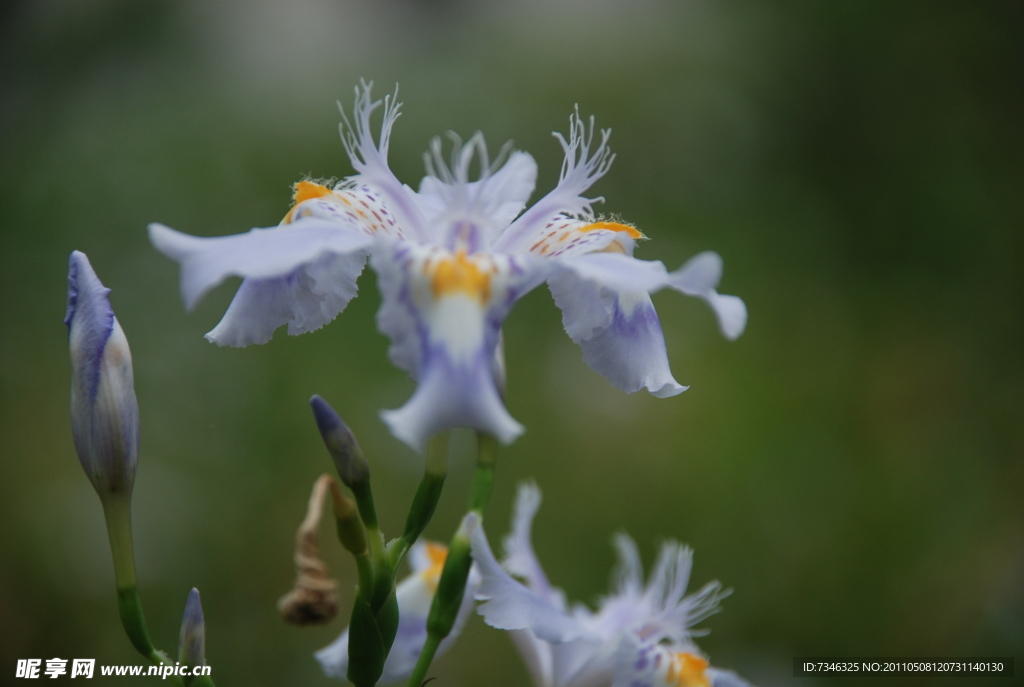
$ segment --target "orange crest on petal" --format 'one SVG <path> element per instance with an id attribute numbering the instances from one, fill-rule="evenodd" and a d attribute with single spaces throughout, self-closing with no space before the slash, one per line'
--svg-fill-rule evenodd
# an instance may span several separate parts
<path id="1" fill-rule="evenodd" d="M 616 232 L 626 232 L 631 238 L 636 239 L 645 238 L 643 234 L 633 226 L 615 222 L 601 221 L 589 224 L 580 228 L 579 231 L 584 232 L 599 230 L 608 230 Z"/>
<path id="2" fill-rule="evenodd" d="M 672 687 L 710 687 L 710 679 L 706 672 L 709 664 L 704 658 L 687 652 L 680 652 L 673 655 L 665 678 L 666 684 Z"/>
<path id="3" fill-rule="evenodd" d="M 490 296 L 491 276 L 494 268 L 480 267 L 479 261 L 468 256 L 465 250 L 459 250 L 454 256 L 441 258 L 433 267 L 434 274 L 431 283 L 431 288 L 436 299 L 448 294 L 460 291 L 478 300 L 482 303 L 486 303 Z M 424 266 L 426 272 L 430 267 L 429 263 Z"/>

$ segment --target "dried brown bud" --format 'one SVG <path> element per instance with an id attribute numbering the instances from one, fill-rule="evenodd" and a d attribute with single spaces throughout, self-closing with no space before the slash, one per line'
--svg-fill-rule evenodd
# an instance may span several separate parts
<path id="1" fill-rule="evenodd" d="M 300 626 L 324 624 L 335 618 L 338 611 L 338 602 L 336 594 L 337 582 L 329 577 L 327 565 L 320 559 L 317 543 L 317 532 L 322 512 L 322 504 L 327 490 L 332 487 L 337 490 L 333 478 L 325 474 L 316 481 L 310 497 L 306 516 L 296 532 L 295 562 L 297 573 L 294 588 L 279 600 L 277 606 L 279 611 L 287 622 Z"/>

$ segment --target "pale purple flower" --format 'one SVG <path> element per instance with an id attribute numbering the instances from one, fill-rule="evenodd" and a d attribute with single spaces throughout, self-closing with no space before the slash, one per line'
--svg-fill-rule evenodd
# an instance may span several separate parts
<path id="1" fill-rule="evenodd" d="M 713 581 L 692 595 L 685 595 L 692 563 L 692 550 L 671 540 L 663 544 L 654 570 L 645 586 L 636 545 L 627 535 L 618 535 L 614 541 L 619 557 L 612 593 L 602 599 L 596 612 L 581 604 L 568 605 L 562 590 L 552 586 L 534 553 L 531 541 L 532 522 L 540 503 L 540 492 L 533 484 L 520 485 L 514 512 L 511 534 L 504 540 L 505 558 L 501 564 L 495 559 L 482 528 L 478 528 L 472 538 L 473 556 L 482 578 L 476 598 L 482 602 L 477 609 L 489 626 L 508 631 L 525 662 L 536 687 L 749 687 L 748 683 L 729 671 L 713 668 L 694 643 L 692 626 L 717 611 L 718 602 L 726 593 Z"/>
<path id="2" fill-rule="evenodd" d="M 100 497 L 130 495 L 136 474 L 140 435 L 138 407 L 134 391 L 131 355 L 127 341 L 109 303 L 109 290 L 101 283 L 84 252 L 74 251 L 69 260 L 67 311 L 64 321 L 69 331 L 69 344 L 72 367 L 71 412 L 73 440 L 82 466 Z"/>
<path id="3" fill-rule="evenodd" d="M 445 161 L 437 138 L 426 155 L 427 173 L 417 192 L 398 181 L 387 165 L 391 128 L 399 115 L 399 104 L 391 97 L 373 102 L 368 84 L 356 89 L 354 119 L 343 124 L 343 140 L 356 174 L 331 188 L 306 181 L 296 184 L 295 203 L 279 226 L 219 238 L 197 238 L 153 223 L 149 235 L 157 248 L 182 264 L 181 290 L 188 308 L 230 274 L 245 278 L 221 322 L 206 337 L 221 345 L 242 346 L 269 341 L 274 330 L 285 324 L 292 335 L 317 329 L 335 317 L 356 293 L 356 281 L 369 256 L 384 297 L 377 324 L 391 339 L 390 358 L 418 382 L 418 389 L 402 408 L 382 413 L 395 436 L 420 450 L 431 433 L 458 426 L 479 429 L 509 443 L 524 430 L 505 409 L 501 388 L 500 326 L 515 301 L 540 283 L 548 282 L 569 335 L 582 346 L 585 362 L 627 393 L 644 388 L 661 398 L 684 391 L 670 373 L 662 330 L 648 294 L 666 286 L 709 302 L 726 337 L 737 338 L 746 324 L 746 309 L 741 299 L 716 293 L 722 262 L 715 253 L 702 253 L 671 274 L 661 262 L 633 259 L 634 243 L 644 236 L 631 225 L 595 218 L 586 190 L 607 171 L 612 160 L 606 131 L 594 142 L 594 125 L 573 114 L 568 139 L 556 134 L 565 154 L 558 185 L 524 212 L 536 180 L 536 164 L 529 154 L 504 148 L 493 162 L 480 133 L 464 144 L 455 137 L 450 161 Z M 383 104 L 383 122 L 376 142 L 371 132 L 371 114 Z M 480 170 L 471 182 L 470 166 Z"/>

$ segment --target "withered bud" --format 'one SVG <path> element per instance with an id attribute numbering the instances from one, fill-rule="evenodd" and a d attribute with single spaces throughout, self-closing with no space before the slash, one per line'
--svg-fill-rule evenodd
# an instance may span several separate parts
<path id="1" fill-rule="evenodd" d="M 296 532 L 295 562 L 297 573 L 294 588 L 279 600 L 277 606 L 280 613 L 287 622 L 300 626 L 325 624 L 334 618 L 338 611 L 338 602 L 336 594 L 337 582 L 329 577 L 327 565 L 320 559 L 317 541 L 317 532 L 322 512 L 323 499 L 328 488 L 335 484 L 333 478 L 325 474 L 315 482 L 309 501 L 306 516 Z"/>

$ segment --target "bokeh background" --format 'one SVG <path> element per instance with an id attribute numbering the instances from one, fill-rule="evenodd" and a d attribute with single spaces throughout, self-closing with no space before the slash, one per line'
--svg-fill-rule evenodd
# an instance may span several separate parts
<path id="1" fill-rule="evenodd" d="M 392 139 L 391 163 L 401 179 L 418 184 L 426 142 L 443 131 L 485 132 L 493 147 L 510 138 L 539 161 L 541 193 L 555 182 L 561 158 L 550 131 L 564 131 L 574 104 L 612 130 L 616 164 L 594 191 L 652 238 L 637 254 L 675 267 L 698 251 L 716 249 L 726 260 L 722 291 L 743 296 L 752 316 L 745 336 L 726 343 L 703 304 L 669 292 L 656 295 L 674 373 L 691 390 L 671 400 L 619 393 L 585 366 L 545 288 L 526 296 L 506 322 L 510 410 L 529 430 L 502 453 L 487 525 L 493 543 L 505 532 L 517 481 L 535 478 L 546 496 L 534 531 L 538 555 L 570 598 L 593 602 L 606 588 L 615 531 L 633 534 L 648 565 L 666 537 L 695 548 L 694 587 L 714 578 L 735 589 L 701 643 L 717 665 L 734 668 L 760 685 L 852 685 L 852 681 L 791 677 L 794 655 L 1024 655 L 1024 16 L 1020 2 L 790 2 L 308 0 L 207 3 L 200 0 L 50 0 L 4 3 L 0 12 L 0 640 L 0 684 L 12 684 L 17 658 L 94 657 L 104 664 L 141 663 L 120 632 L 100 506 L 77 463 L 68 427 L 69 365 L 63 324 L 67 255 L 83 249 L 106 284 L 133 351 L 144 438 L 134 502 L 140 587 L 154 641 L 173 652 L 186 593 L 197 585 L 206 608 L 208 657 L 220 685 L 328 685 L 310 654 L 334 638 L 346 621 L 302 631 L 283 625 L 273 604 L 292 584 L 292 540 L 314 478 L 331 467 L 307 408 L 308 396 L 320 392 L 349 420 L 370 456 L 384 528 L 396 533 L 419 477 L 420 459 L 386 432 L 377 411 L 402 405 L 414 385 L 386 360 L 387 341 L 373 326 L 379 298 L 369 269 L 349 310 L 322 331 L 241 350 L 218 348 L 201 338 L 223 314 L 238 281 L 219 288 L 188 314 L 177 295 L 177 267 L 150 247 L 144 229 L 151 220 L 204 236 L 276 224 L 289 205 L 290 184 L 304 176 L 339 177 L 351 173 L 336 131 L 338 98 L 347 106 L 360 76 L 376 80 L 380 96 L 399 83 L 405 108 Z M 529 679 L 507 638 L 473 618 L 455 649 L 433 667 L 439 685 L 526 686 Z M 443 502 L 426 535 L 447 540 L 465 505 L 473 454 L 471 436 L 458 434 Z M 324 526 L 322 544 L 348 606 L 354 570 Z"/>

